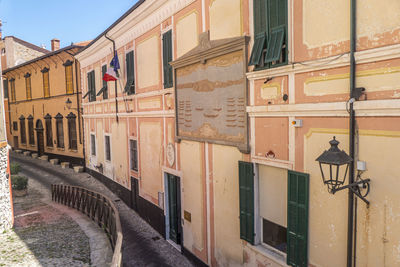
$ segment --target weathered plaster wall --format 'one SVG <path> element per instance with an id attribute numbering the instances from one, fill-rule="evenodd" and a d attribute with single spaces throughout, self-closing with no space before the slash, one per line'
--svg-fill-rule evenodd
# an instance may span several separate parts
<path id="1" fill-rule="evenodd" d="M 12 202 L 10 188 L 10 182 L 7 176 L 8 171 L 9 173 L 8 166 L 8 147 L 3 145 L 0 149 L 0 231 L 4 231 L 10 229 L 12 226 L 13 221 Z"/>
<path id="2" fill-rule="evenodd" d="M 210 30 L 210 39 L 220 39 L 240 36 L 242 32 L 243 24 L 242 4 L 242 0 L 214 0 L 210 2 L 209 10 Z"/>
<path id="3" fill-rule="evenodd" d="M 156 34 L 143 41 L 138 44 L 136 48 L 137 52 L 137 70 L 138 84 L 139 88 L 143 88 L 159 84 L 160 68 L 160 60 L 159 51 L 160 41 L 159 34 Z"/>
<path id="4" fill-rule="evenodd" d="M 198 11 L 194 10 L 189 13 L 185 15 L 176 22 L 176 28 L 177 58 L 183 55 L 187 52 L 194 48 L 198 43 L 198 37 L 199 17 Z"/>

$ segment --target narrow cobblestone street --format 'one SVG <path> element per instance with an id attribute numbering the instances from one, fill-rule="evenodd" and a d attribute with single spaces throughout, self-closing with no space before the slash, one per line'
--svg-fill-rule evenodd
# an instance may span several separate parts
<path id="1" fill-rule="evenodd" d="M 27 176 L 36 181 L 49 190 L 51 184 L 60 183 L 85 187 L 89 189 L 103 194 L 113 199 L 120 213 L 122 229 L 124 238 L 123 241 L 123 266 L 193 266 L 191 262 L 177 250 L 174 248 L 132 210 L 101 183 L 91 176 L 86 173 L 74 173 L 72 169 L 63 169 L 59 166 L 53 166 L 48 162 L 30 158 L 16 153 L 11 153 L 10 158 L 11 162 L 20 164 L 22 173 Z M 77 238 L 73 243 L 78 243 L 75 245 L 88 247 L 88 241 L 84 242 Z M 75 266 L 70 264 L 63 264 L 63 266 L 68 265 Z M 88 255 L 86 261 L 88 264 Z M 63 227 L 60 223 L 58 226 Z M 84 265 L 75 265 L 78 266 L 86 266 Z"/>

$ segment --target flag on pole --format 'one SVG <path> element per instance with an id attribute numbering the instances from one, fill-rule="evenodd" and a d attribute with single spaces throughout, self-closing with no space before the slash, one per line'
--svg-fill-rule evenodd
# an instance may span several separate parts
<path id="1" fill-rule="evenodd" d="M 110 67 L 104 75 L 103 78 L 104 81 L 115 81 L 119 79 L 118 69 L 120 69 L 120 66 L 117 53 L 116 51 L 115 54 L 113 58 L 110 63 Z"/>

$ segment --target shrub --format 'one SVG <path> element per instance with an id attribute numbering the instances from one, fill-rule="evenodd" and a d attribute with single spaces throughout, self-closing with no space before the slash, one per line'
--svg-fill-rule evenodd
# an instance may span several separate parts
<path id="1" fill-rule="evenodd" d="M 20 165 L 17 163 L 11 163 L 10 165 L 10 169 L 11 175 L 15 175 L 19 173 L 20 169 Z"/>
<path id="2" fill-rule="evenodd" d="M 27 178 L 23 176 L 13 175 L 12 177 L 11 175 L 12 188 L 16 190 L 22 190 L 26 189 L 28 184 L 28 180 Z"/>

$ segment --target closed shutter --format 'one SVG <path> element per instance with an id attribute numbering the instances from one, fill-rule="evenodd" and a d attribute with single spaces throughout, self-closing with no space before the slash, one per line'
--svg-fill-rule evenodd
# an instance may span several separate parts
<path id="1" fill-rule="evenodd" d="M 91 94 L 90 92 L 91 97 L 91 101 L 96 101 L 96 93 L 95 78 L 95 72 L 93 71 L 91 71 Z"/>
<path id="2" fill-rule="evenodd" d="M 104 81 L 103 78 L 105 74 L 107 71 L 107 65 L 103 65 L 102 68 L 102 76 L 103 86 L 102 91 L 103 95 L 103 99 L 108 99 L 108 90 L 107 81 Z"/>
<path id="3" fill-rule="evenodd" d="M 253 165 L 252 163 L 239 161 L 239 191 L 240 213 L 240 238 L 254 245 L 254 176 Z"/>
<path id="4" fill-rule="evenodd" d="M 135 92 L 135 80 L 134 61 L 134 52 L 132 51 L 126 54 L 127 79 L 127 82 L 125 86 L 124 92 L 125 92 L 128 94 L 134 94 Z"/>
<path id="5" fill-rule="evenodd" d="M 292 266 L 301 267 L 308 265 L 308 217 L 309 195 L 309 175 L 292 171 L 288 171 L 288 213 L 287 218 L 288 222 L 287 235 L 287 240 L 288 244 L 287 251 L 287 264 Z"/>
<path id="6" fill-rule="evenodd" d="M 173 75 L 172 66 L 169 64 L 172 60 L 172 32 L 171 30 L 163 34 L 163 63 L 164 83 L 164 88 L 169 88 L 173 86 Z"/>
<path id="7" fill-rule="evenodd" d="M 3 86 L 4 94 L 4 98 L 8 98 L 8 80 L 6 79 L 4 80 L 3 81 Z"/>

